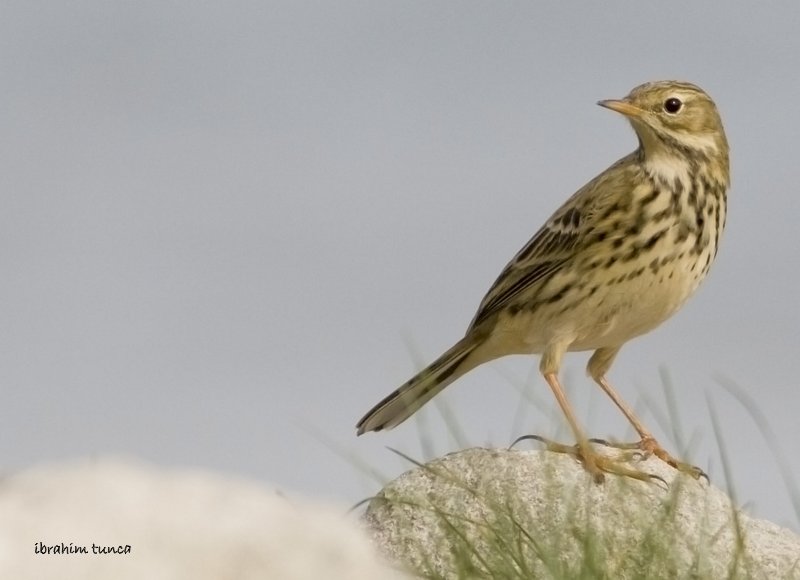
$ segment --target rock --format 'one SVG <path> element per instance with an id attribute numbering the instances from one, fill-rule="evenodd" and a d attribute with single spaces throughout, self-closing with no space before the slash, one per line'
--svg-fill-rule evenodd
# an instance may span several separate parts
<path id="1" fill-rule="evenodd" d="M 646 578 L 650 579 L 699 578 L 800 578 L 800 536 L 769 522 L 755 519 L 735 509 L 729 497 L 703 480 L 694 480 L 654 458 L 628 463 L 629 467 L 659 476 L 667 485 L 608 475 L 603 485 L 594 484 L 578 462 L 566 455 L 543 451 L 466 449 L 407 472 L 386 486 L 371 502 L 364 517 L 379 547 L 390 559 L 424 575 L 447 578 Z"/>
<path id="2" fill-rule="evenodd" d="M 213 579 L 285 579 L 290 580 L 399 578 L 398 574 L 382 563 L 357 523 L 345 518 L 346 508 L 284 497 L 253 483 L 198 471 L 157 469 L 151 466 L 117 460 L 100 460 L 32 469 L 0 480 L 0 577 L 18 580 L 50 578 L 83 580 L 104 579 L 126 580 Z"/>

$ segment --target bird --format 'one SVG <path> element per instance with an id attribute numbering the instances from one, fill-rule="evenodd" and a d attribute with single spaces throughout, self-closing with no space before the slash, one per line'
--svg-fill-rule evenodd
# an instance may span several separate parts
<path id="1" fill-rule="evenodd" d="M 356 425 L 357 434 L 392 429 L 407 419 L 447 386 L 479 365 L 508 355 L 540 354 L 539 370 L 552 391 L 577 441 L 571 446 L 548 442 L 555 451 L 570 452 L 599 484 L 607 473 L 643 479 L 647 477 L 594 448 L 581 426 L 558 378 L 565 353 L 593 350 L 586 371 L 626 417 L 641 438 L 633 446 L 644 456 L 654 455 L 675 468 L 698 478 L 703 471 L 675 458 L 666 451 L 605 378 L 623 344 L 656 328 L 680 309 L 706 277 L 715 258 L 726 222 L 727 194 L 730 184 L 729 147 L 717 105 L 702 88 L 687 82 L 669 80 L 642 83 L 620 99 L 601 100 L 596 104 L 625 116 L 638 138 L 638 147 L 584 185 L 563 204 L 508 263 L 483 298 L 463 338 L 423 370 L 375 405 Z"/>

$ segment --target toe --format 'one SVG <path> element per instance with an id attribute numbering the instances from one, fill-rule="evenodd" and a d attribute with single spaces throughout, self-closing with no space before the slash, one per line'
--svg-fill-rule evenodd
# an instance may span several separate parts
<path id="1" fill-rule="evenodd" d="M 685 462 L 679 461 L 651 439 L 650 442 L 642 441 L 648 445 L 647 451 L 660 459 L 672 467 L 681 472 L 689 475 L 696 479 L 703 478 L 709 481 L 708 475 L 700 468 Z"/>

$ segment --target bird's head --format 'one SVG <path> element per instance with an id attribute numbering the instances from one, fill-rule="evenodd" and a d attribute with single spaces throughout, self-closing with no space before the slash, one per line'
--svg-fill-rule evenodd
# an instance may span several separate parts
<path id="1" fill-rule="evenodd" d="M 598 101 L 600 105 L 625 115 L 638 135 L 645 157 L 676 156 L 695 160 L 717 162 L 726 173 L 728 168 L 728 145 L 720 116 L 713 100 L 701 89 L 693 84 L 676 81 L 658 81 L 643 84 L 635 88 L 623 99 Z"/>

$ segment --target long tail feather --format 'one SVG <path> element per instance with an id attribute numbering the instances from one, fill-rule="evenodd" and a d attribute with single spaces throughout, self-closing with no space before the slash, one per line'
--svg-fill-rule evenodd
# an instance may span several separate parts
<path id="1" fill-rule="evenodd" d="M 482 342 L 469 334 L 424 369 L 373 407 L 357 424 L 357 434 L 393 428 L 406 420 L 448 385 L 483 361 L 471 359 L 470 355 Z"/>

